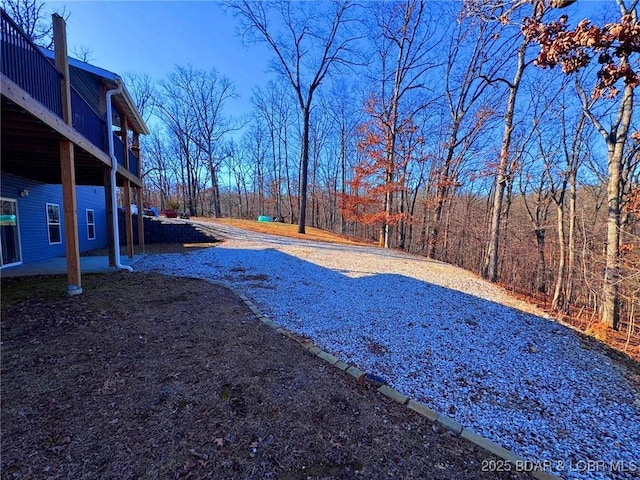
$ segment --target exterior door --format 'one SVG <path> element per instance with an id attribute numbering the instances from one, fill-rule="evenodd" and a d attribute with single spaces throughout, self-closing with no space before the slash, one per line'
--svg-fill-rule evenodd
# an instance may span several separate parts
<path id="1" fill-rule="evenodd" d="M 0 267 L 3 267 L 21 264 L 22 262 L 18 224 L 17 200 L 0 198 L 0 244 L 1 258 Z"/>

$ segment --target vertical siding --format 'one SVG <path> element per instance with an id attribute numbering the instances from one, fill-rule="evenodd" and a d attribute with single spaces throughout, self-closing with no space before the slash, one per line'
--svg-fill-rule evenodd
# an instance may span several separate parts
<path id="1" fill-rule="evenodd" d="M 101 82 L 99 82 L 96 76 L 77 67 L 70 65 L 70 78 L 71 84 L 95 112 L 100 112 L 100 90 Z"/>
<path id="2" fill-rule="evenodd" d="M 52 185 L 36 182 L 20 177 L 3 173 L 0 182 L 0 196 L 11 199 L 16 199 L 18 204 L 18 219 L 23 263 L 29 263 L 65 255 L 64 212 L 62 202 L 62 185 Z M 104 196 L 104 187 L 96 186 L 76 186 L 79 247 L 81 252 L 107 246 L 106 225 L 106 210 Z M 62 237 L 62 244 L 49 245 L 46 208 L 47 202 L 60 205 Z M 86 213 L 86 209 L 93 209 L 95 214 L 96 236 L 95 240 L 88 240 Z M 26 188 L 30 194 L 25 197 L 20 197 L 19 192 Z"/>

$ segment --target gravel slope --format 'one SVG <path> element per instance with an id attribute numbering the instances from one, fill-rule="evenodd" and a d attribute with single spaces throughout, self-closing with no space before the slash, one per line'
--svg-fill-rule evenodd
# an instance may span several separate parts
<path id="1" fill-rule="evenodd" d="M 285 328 L 308 337 L 335 356 L 385 378 L 390 385 L 524 457 L 543 462 L 565 478 L 613 479 L 640 478 L 640 395 L 628 379 L 626 370 L 599 352 L 586 348 L 573 331 L 542 317 L 523 311 L 523 305 L 488 283 L 463 270 L 448 265 L 399 252 L 366 247 L 327 244 L 263 235 L 228 227 L 216 227 L 227 240 L 219 246 L 186 255 L 159 255 L 146 257 L 136 265 L 138 269 L 202 278 L 228 285 L 252 298 L 266 315 Z"/>

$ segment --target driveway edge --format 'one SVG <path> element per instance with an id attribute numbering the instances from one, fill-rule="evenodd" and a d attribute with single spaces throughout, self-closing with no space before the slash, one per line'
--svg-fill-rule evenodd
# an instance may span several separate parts
<path id="1" fill-rule="evenodd" d="M 453 419 L 432 409 L 383 383 L 376 391 L 422 416 L 432 423 L 436 423 L 447 430 L 468 441 L 503 460 L 505 463 L 495 462 L 495 465 L 490 462 L 482 467 L 490 471 L 516 471 L 528 473 L 538 480 L 562 480 L 562 477 L 548 473 L 540 462 L 534 462 L 519 456 L 498 444 L 480 435 L 465 427 Z M 249 298 L 231 288 L 235 295 L 241 299 L 256 317 L 261 322 L 275 331 L 297 342 L 310 353 L 351 376 L 359 382 L 368 380 L 369 375 L 362 370 L 339 359 L 330 353 L 324 351 L 308 339 L 302 337 L 281 327 L 265 316 Z"/>

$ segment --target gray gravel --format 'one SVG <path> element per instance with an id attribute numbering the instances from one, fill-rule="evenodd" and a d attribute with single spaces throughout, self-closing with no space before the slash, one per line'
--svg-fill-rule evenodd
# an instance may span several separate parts
<path id="1" fill-rule="evenodd" d="M 628 372 L 601 353 L 585 348 L 573 331 L 554 322 L 467 271 L 416 256 L 376 248 L 327 244 L 257 234 L 228 227 L 216 227 L 227 240 L 219 246 L 183 255 L 154 255 L 137 262 L 137 269 L 201 278 L 228 285 L 250 297 L 266 315 L 282 326 L 306 337 L 341 359 L 385 378 L 391 386 L 526 458 L 545 463 L 549 471 L 565 478 L 611 479 L 640 478 L 640 394 L 628 380 Z"/>

